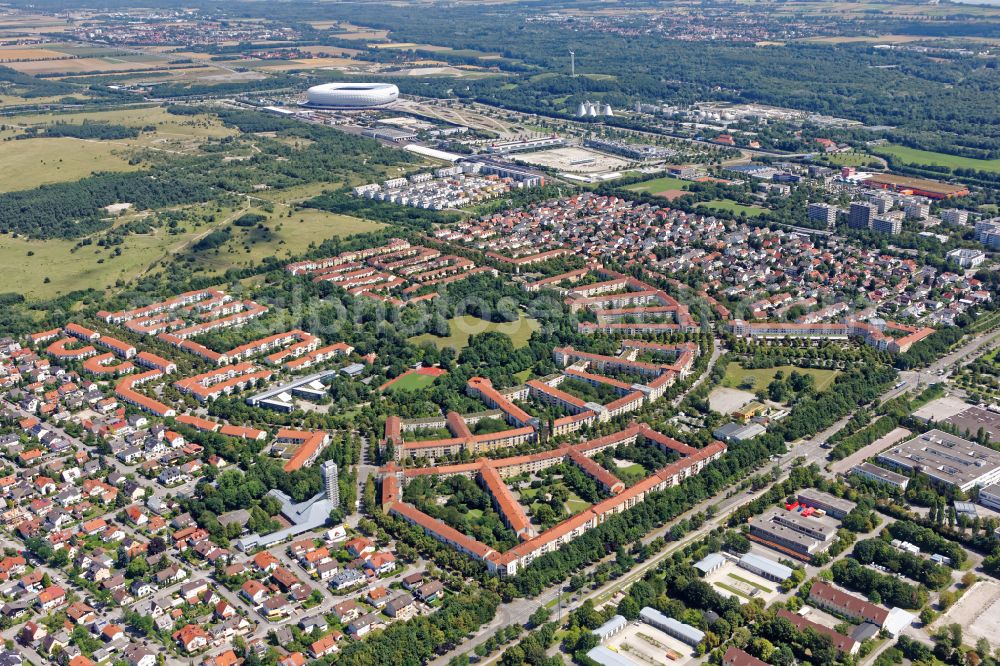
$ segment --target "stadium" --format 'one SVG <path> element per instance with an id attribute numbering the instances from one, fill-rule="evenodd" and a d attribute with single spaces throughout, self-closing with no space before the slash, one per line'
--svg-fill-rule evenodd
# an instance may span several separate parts
<path id="1" fill-rule="evenodd" d="M 381 83 L 327 83 L 311 87 L 307 91 L 307 100 L 302 104 L 305 106 L 327 108 L 365 108 L 383 106 L 398 100 L 399 91 L 396 85 Z"/>

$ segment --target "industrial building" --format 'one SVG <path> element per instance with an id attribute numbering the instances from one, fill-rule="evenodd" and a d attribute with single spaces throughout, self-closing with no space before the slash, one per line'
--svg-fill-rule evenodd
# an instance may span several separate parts
<path id="1" fill-rule="evenodd" d="M 767 428 L 757 423 L 741 424 L 733 422 L 720 427 L 712 431 L 715 438 L 728 443 L 733 442 L 740 442 L 747 441 L 765 433 Z"/>
<path id="2" fill-rule="evenodd" d="M 908 471 L 913 471 L 924 474 L 937 483 L 955 487 L 966 492 L 977 486 L 982 487 L 1000 482 L 1000 452 L 983 446 L 940 430 L 934 429 L 897 445 L 879 454 L 878 460 L 889 465 Z"/>
<path id="3" fill-rule="evenodd" d="M 998 511 L 1000 511 L 1000 483 L 987 486 L 980 489 L 978 499 L 979 503 L 988 508 Z"/>
<path id="4" fill-rule="evenodd" d="M 882 468 L 868 462 L 864 462 L 852 468 L 851 473 L 882 483 L 896 487 L 898 490 L 903 491 L 907 488 L 909 480 L 907 476 Z"/>
<path id="5" fill-rule="evenodd" d="M 815 518 L 804 518 L 796 512 L 778 509 L 766 514 L 750 519 L 750 538 L 800 559 L 807 560 L 827 549 L 831 544 L 835 531 L 833 527 Z"/>
<path id="6" fill-rule="evenodd" d="M 837 519 L 842 519 L 854 508 L 855 504 L 850 501 L 819 490 L 811 489 L 806 489 L 799 492 L 797 498 L 799 502 L 813 508 L 822 510 L 828 515 Z"/>

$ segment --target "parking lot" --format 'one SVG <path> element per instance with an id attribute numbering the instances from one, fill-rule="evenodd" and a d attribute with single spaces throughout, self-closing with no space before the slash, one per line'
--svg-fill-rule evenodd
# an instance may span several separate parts
<path id="1" fill-rule="evenodd" d="M 947 611 L 937 624 L 941 626 L 956 623 L 963 627 L 967 643 L 973 643 L 982 637 L 994 643 L 1000 632 L 1000 584 L 993 581 L 980 581 L 967 591 L 959 601 Z"/>
<path id="2" fill-rule="evenodd" d="M 538 166 L 542 166 L 572 173 L 596 173 L 620 170 L 629 164 L 623 159 L 584 148 L 571 146 L 547 150 L 513 154 L 515 160 Z"/>

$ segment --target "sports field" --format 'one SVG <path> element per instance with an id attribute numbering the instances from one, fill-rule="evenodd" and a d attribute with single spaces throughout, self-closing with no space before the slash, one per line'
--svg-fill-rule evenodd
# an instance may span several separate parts
<path id="1" fill-rule="evenodd" d="M 754 378 L 754 390 L 767 387 L 774 378 L 778 371 L 783 372 L 786 379 L 793 370 L 801 374 L 811 374 L 815 379 L 815 386 L 818 392 L 824 390 L 830 386 L 840 371 L 824 369 L 803 368 L 787 365 L 770 368 L 754 369 L 745 369 L 737 362 L 730 362 L 726 369 L 726 373 L 722 382 L 722 386 L 733 388 L 740 388 L 746 378 L 750 377 Z"/>
<path id="2" fill-rule="evenodd" d="M 427 333 L 409 338 L 409 342 L 419 346 L 430 341 L 439 349 L 451 347 L 457 351 L 464 349 L 468 345 L 470 336 L 490 331 L 495 331 L 508 335 L 516 349 L 526 346 L 532 333 L 540 328 L 540 323 L 535 319 L 521 315 L 517 321 L 500 324 L 486 321 L 470 315 L 464 315 L 449 320 L 450 335 L 446 337 L 440 337 Z"/>
<path id="3" fill-rule="evenodd" d="M 762 215 L 767 210 L 757 205 L 746 205 L 727 199 L 718 199 L 700 203 L 697 206 L 719 211 L 727 211 L 738 215 L 742 213 L 749 217 L 756 217 Z"/>
<path id="4" fill-rule="evenodd" d="M 953 169 L 966 168 L 996 173 L 1000 173 L 1000 159 L 985 160 L 965 157 L 943 153 L 915 149 L 904 146 L 890 144 L 876 149 L 877 153 L 893 157 L 907 164 L 944 166 Z"/>
<path id="5" fill-rule="evenodd" d="M 686 190 L 690 184 L 690 181 L 671 177 L 662 177 L 633 184 L 624 188 L 630 191 L 653 194 L 671 190 Z"/>
<path id="6" fill-rule="evenodd" d="M 398 390 L 419 390 L 429 386 L 438 378 L 447 372 L 439 368 L 431 367 L 421 367 L 423 368 L 409 370 L 382 385 L 378 390 L 394 392 Z"/>

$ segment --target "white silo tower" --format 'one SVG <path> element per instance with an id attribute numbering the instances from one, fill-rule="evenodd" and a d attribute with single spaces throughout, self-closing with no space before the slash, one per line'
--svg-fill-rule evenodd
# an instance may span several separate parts
<path id="1" fill-rule="evenodd" d="M 587 114 L 587 102 L 580 102 L 580 106 L 576 107 L 576 115 L 582 118 Z"/>
<path id="2" fill-rule="evenodd" d="M 603 108 L 602 112 L 605 117 L 613 117 L 614 115 L 612 108 L 609 104 L 605 104 Z"/>
<path id="3" fill-rule="evenodd" d="M 593 103 L 589 103 L 588 112 L 588 116 L 592 117 L 596 117 L 598 115 L 597 110 L 597 105 Z"/>

